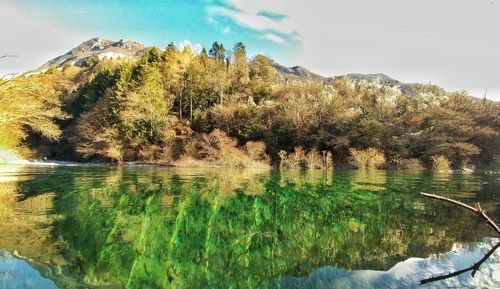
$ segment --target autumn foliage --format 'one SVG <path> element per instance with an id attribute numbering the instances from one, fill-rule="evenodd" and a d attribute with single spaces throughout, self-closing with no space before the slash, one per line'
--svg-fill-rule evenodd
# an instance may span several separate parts
<path id="1" fill-rule="evenodd" d="M 249 60 L 243 43 L 237 43 L 230 52 L 220 43 L 215 43 L 210 49 L 195 54 L 188 45 L 181 50 L 171 44 L 165 50 L 149 49 L 138 61 L 95 59 L 80 68 L 71 67 L 26 77 L 22 76 L 0 86 L 0 145 L 4 148 L 30 147 L 41 157 L 60 159 L 121 163 L 129 161 L 226 166 L 238 167 L 272 163 L 284 167 L 323 168 L 335 164 L 340 166 L 348 164 L 361 168 L 392 166 L 404 168 L 431 168 L 436 155 L 445 157 L 452 168 L 471 166 L 497 166 L 500 159 L 499 144 L 500 103 L 474 98 L 463 92 L 448 92 L 437 86 L 414 84 L 403 88 L 377 79 L 372 81 L 354 80 L 348 77 L 336 78 L 306 78 L 280 72 L 269 58 L 259 55 Z"/>

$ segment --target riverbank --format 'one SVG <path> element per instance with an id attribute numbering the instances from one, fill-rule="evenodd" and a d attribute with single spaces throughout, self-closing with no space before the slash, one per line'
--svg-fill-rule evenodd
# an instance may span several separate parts
<path id="1" fill-rule="evenodd" d="M 2 149 L 4 150 L 0 150 L 0 165 L 19 165 L 42 166 L 104 166 L 110 164 L 101 163 L 103 164 L 95 163 L 85 163 L 69 161 L 51 160 L 30 160 L 22 158 L 16 151 L 12 150 L 8 150 Z"/>
<path id="2" fill-rule="evenodd" d="M 270 165 L 260 162 L 252 162 L 251 165 L 242 167 L 226 165 L 216 162 L 209 162 L 201 160 L 187 159 L 175 162 L 142 162 L 144 161 L 118 163 L 106 162 L 83 162 L 54 160 L 40 160 L 35 159 L 29 160 L 19 157 L 19 155 L 12 151 L 6 150 L 0 150 L 0 165 L 18 165 L 41 166 L 75 166 L 108 167 L 122 166 L 125 167 L 158 167 L 181 168 L 228 168 L 261 169 L 268 169 L 277 168 L 276 166 Z M 438 171 L 435 173 L 441 173 L 445 174 L 458 173 L 469 174 L 475 172 L 472 170 L 467 170 L 460 169 L 456 170 L 449 170 L 444 172 Z M 478 170 L 490 175 L 495 175 L 500 174 L 500 169 Z M 346 164 L 345 166 L 337 167 L 334 169 L 345 169 L 350 167 Z M 300 169 L 300 167 L 295 168 L 287 168 L 286 170 Z M 414 171 L 410 169 L 402 169 L 406 171 Z"/>

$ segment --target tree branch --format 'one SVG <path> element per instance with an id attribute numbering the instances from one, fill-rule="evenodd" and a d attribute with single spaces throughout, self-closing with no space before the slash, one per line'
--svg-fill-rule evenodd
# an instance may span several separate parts
<path id="1" fill-rule="evenodd" d="M 439 276 L 421 280 L 420 285 L 441 280 L 447 279 L 461 274 L 472 270 L 471 274 L 473 278 L 480 267 L 494 252 L 499 246 L 500 248 L 500 242 L 496 242 L 498 243 L 490 249 L 483 257 L 483 258 L 476 263 L 469 267 L 455 272 L 444 275 Z"/>
<path id="2" fill-rule="evenodd" d="M 473 212 L 477 215 L 481 217 L 487 224 L 495 230 L 498 235 L 500 235 L 500 229 L 497 224 L 496 224 L 486 215 L 485 211 L 482 210 L 479 203 L 476 203 L 476 207 L 473 207 L 464 203 L 451 199 L 441 196 L 432 194 L 428 194 L 422 192 L 419 194 L 425 197 L 436 199 L 448 202 L 459 206 L 467 209 Z"/>
<path id="3" fill-rule="evenodd" d="M 5 53 L 4 55 L 0 55 L 0 59 L 3 58 L 13 57 L 17 57 L 17 55 L 10 55 L 12 54 Z"/>
<path id="4" fill-rule="evenodd" d="M 480 217 L 491 227 L 500 235 L 500 230 L 497 224 L 490 219 L 482 209 L 479 203 L 476 203 L 475 207 L 466 204 L 459 201 L 444 197 L 439 195 L 429 194 L 421 192 L 420 195 L 426 197 L 440 200 L 454 204 L 464 208 L 473 212 Z M 421 280 L 420 285 L 428 283 L 453 277 L 472 270 L 471 274 L 473 278 L 479 269 L 482 263 L 484 263 L 494 252 L 500 246 L 500 242 L 496 242 L 498 243 L 484 255 L 482 259 L 475 263 L 471 266 L 467 268 L 453 272 L 448 274 L 430 278 Z"/>

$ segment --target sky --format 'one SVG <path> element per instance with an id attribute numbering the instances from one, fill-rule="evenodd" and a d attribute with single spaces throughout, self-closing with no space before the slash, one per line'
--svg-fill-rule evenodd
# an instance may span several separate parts
<path id="1" fill-rule="evenodd" d="M 300 65 L 324 76 L 333 76 L 351 73 L 383 73 L 404 82 L 434 83 L 452 91 L 465 89 L 472 95 L 500 100 L 500 0 L 322 0 L 186 0 L 180 1 L 162 0 L 0 0 L 0 55 L 8 54 L 17 56 L 0 59 L 0 76 L 10 73 L 21 73 L 38 67 L 47 61 L 66 52 L 90 38 L 99 37 L 114 40 L 125 39 L 165 48 L 169 42 L 181 43 L 187 40 L 210 48 L 212 41 L 220 41 L 229 49 L 238 41 L 244 42 L 250 55 L 263 54 L 286 66 Z"/>

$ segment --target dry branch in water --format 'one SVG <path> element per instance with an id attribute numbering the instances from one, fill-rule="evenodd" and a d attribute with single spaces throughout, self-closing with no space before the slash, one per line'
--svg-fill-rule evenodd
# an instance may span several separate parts
<path id="1" fill-rule="evenodd" d="M 442 196 L 431 194 L 429 194 L 421 192 L 420 194 L 425 197 L 432 198 L 448 202 L 459 206 L 467 209 L 473 212 L 478 215 L 490 226 L 496 231 L 496 233 L 500 235 L 500 230 L 497 224 L 494 223 L 486 214 L 481 208 L 479 203 L 476 203 L 476 207 L 473 207 L 464 203 L 448 198 Z"/>
<path id="2" fill-rule="evenodd" d="M 484 255 L 482 259 L 475 263 L 471 266 L 467 268 L 453 272 L 448 274 L 430 278 L 421 280 L 420 285 L 440 280 L 442 280 L 453 277 L 472 270 L 471 274 L 473 278 L 474 277 L 476 272 L 477 272 L 482 264 L 483 263 L 489 258 L 500 245 L 500 242 L 496 242 L 498 243 Z"/>
<path id="3" fill-rule="evenodd" d="M 500 230 L 497 224 L 490 218 L 486 214 L 482 209 L 479 203 L 476 203 L 475 207 L 466 204 L 452 199 L 437 195 L 424 193 L 422 191 L 420 194 L 425 197 L 436 199 L 451 203 L 467 209 L 473 212 L 477 215 L 481 217 L 487 224 L 495 230 L 498 235 L 500 235 Z M 500 246 L 500 242 L 496 242 L 498 243 L 490 249 L 483 257 L 482 259 L 475 263 L 471 266 L 467 268 L 453 272 L 448 274 L 421 280 L 420 285 L 457 276 L 468 271 L 472 271 L 471 274 L 473 278 L 476 272 L 478 271 L 480 267 L 494 252 Z"/>

